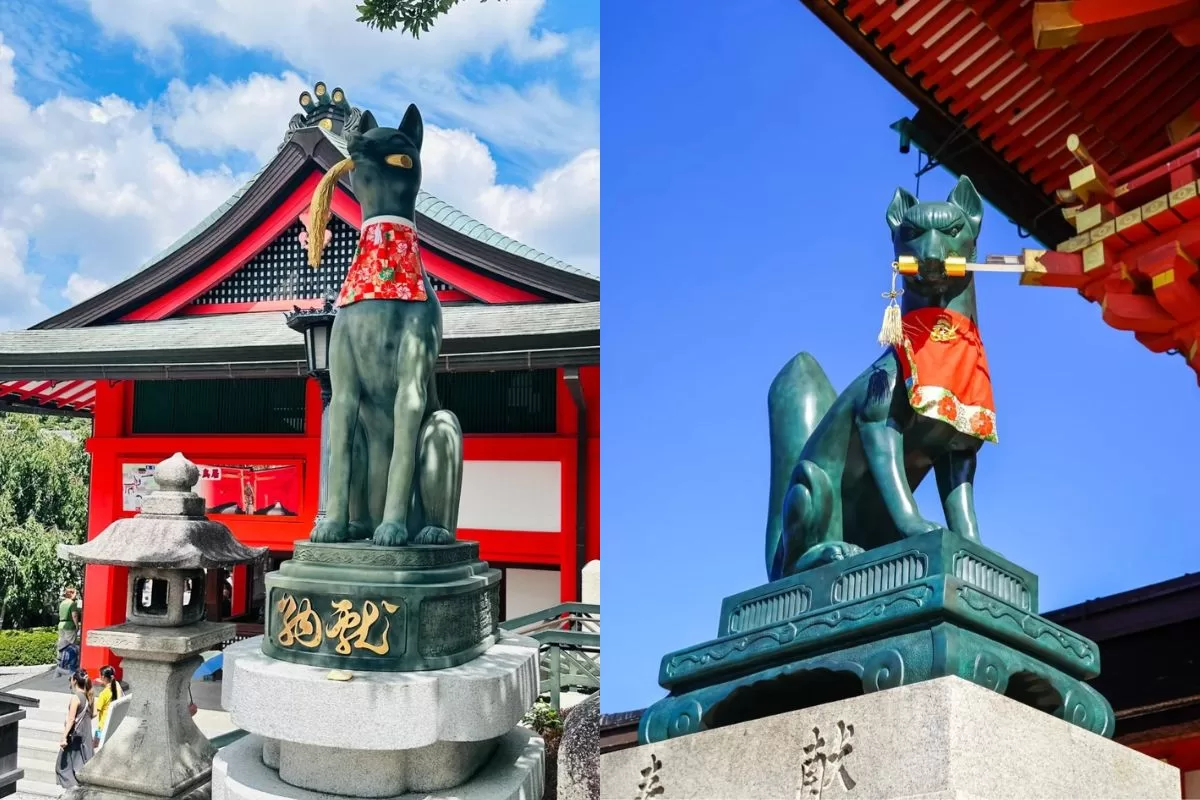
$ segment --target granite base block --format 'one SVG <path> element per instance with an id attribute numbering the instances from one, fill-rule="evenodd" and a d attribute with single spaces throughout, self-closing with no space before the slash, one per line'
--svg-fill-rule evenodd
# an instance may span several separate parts
<path id="1" fill-rule="evenodd" d="M 1179 800 L 1180 778 L 1178 769 L 959 677 L 952 675 L 601 755 L 601 797 L 615 800 L 738 797 L 838 800 L 916 800 L 947 799 L 1028 800 L 1072 798 Z"/>
<path id="2" fill-rule="evenodd" d="M 351 797 L 374 798 L 395 796 L 410 791 L 433 791 L 466 783 L 493 754 L 499 739 L 475 742 L 439 742 L 425 747 L 402 751 L 352 750 L 304 745 L 284 741 L 279 743 L 277 767 L 280 778 L 293 786 Z"/>
<path id="3" fill-rule="evenodd" d="M 386 800 L 541 800 L 544 788 L 544 746 L 540 737 L 525 728 L 517 727 L 503 736 L 491 758 L 467 783 L 442 791 L 416 791 L 391 797 Z M 338 795 L 298 788 L 282 781 L 277 773 L 262 762 L 263 741 L 259 736 L 250 735 L 221 750 L 213 763 L 211 800 L 271 800 L 276 797 L 291 800 L 346 800 L 346 795 Z"/>
<path id="4" fill-rule="evenodd" d="M 480 742 L 494 739 L 510 731 L 535 702 L 539 692 L 538 643 L 530 638 L 506 633 L 483 654 L 466 664 L 441 670 L 404 673 L 354 672 L 350 681 L 331 681 L 328 668 L 282 662 L 262 654 L 260 637 L 236 643 L 225 650 L 221 701 L 236 726 L 262 737 L 281 740 L 280 749 L 291 743 L 346 750 L 400 751 L 429 746 L 439 742 Z"/>

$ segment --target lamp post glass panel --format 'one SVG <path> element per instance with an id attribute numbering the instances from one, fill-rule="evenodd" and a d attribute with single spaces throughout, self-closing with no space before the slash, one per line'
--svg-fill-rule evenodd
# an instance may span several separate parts
<path id="1" fill-rule="evenodd" d="M 322 307 L 311 309 L 302 309 L 295 307 L 293 311 L 286 314 L 286 325 L 304 335 L 308 374 L 317 379 L 320 386 L 322 405 L 321 430 L 321 454 L 319 470 L 319 506 L 317 520 L 323 519 L 325 512 L 328 454 L 328 410 L 331 398 L 331 387 L 329 373 L 329 351 L 332 325 L 336 314 L 334 303 L 336 296 L 332 291 L 326 293 Z"/>

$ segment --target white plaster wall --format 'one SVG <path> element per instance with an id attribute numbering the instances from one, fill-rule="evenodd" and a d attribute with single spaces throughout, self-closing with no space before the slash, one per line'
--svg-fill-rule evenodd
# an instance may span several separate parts
<path id="1" fill-rule="evenodd" d="M 600 604 L 600 560 L 594 560 L 587 563 L 582 571 L 582 595 L 581 602 L 589 604 Z"/>
<path id="2" fill-rule="evenodd" d="M 1200 798 L 1200 769 L 1183 773 L 1183 792 L 1182 797 L 1186 800 L 1191 800 L 1196 798 Z"/>
<path id="3" fill-rule="evenodd" d="M 491 461 L 469 460 L 464 462 L 464 468 L 458 524 L 460 528 L 471 529 L 541 532 L 559 532 L 562 524 L 562 464 L 557 461 Z"/>
<path id="4" fill-rule="evenodd" d="M 505 581 L 506 619 L 512 619 L 543 610 L 560 603 L 560 570 L 550 570 L 507 568 L 505 572 Z"/>

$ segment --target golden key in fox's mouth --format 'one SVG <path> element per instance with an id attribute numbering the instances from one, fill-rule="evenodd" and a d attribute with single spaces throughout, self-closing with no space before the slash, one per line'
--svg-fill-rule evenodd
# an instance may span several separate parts
<path id="1" fill-rule="evenodd" d="M 1037 263 L 1037 257 L 1045 251 L 1033 250 L 1024 250 L 1020 256 L 1008 255 L 989 255 L 984 263 L 968 262 L 964 257 L 950 256 L 943 260 L 946 277 L 965 277 L 967 272 L 997 272 L 1018 273 L 1045 272 L 1044 267 Z M 908 255 L 897 256 L 892 266 L 898 274 L 906 276 L 919 276 L 919 264 L 915 257 Z"/>

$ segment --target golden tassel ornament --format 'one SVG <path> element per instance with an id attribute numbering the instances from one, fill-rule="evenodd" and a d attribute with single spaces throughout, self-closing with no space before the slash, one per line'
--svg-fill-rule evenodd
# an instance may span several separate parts
<path id="1" fill-rule="evenodd" d="M 314 191 L 310 206 L 308 233 L 308 259 L 310 266 L 315 269 L 319 267 L 323 250 L 325 245 L 324 236 L 331 214 L 331 205 L 334 188 L 342 176 L 355 168 L 352 158 L 346 158 L 334 165 L 322 178 Z"/>
<path id="2" fill-rule="evenodd" d="M 890 291 L 883 293 L 882 297 L 889 300 L 884 316 L 883 323 L 878 338 L 879 344 L 885 346 L 899 346 L 903 340 L 903 329 L 901 319 L 901 311 L 897 298 L 904 293 L 902 289 L 897 289 L 898 265 L 893 263 L 891 287 Z"/>

